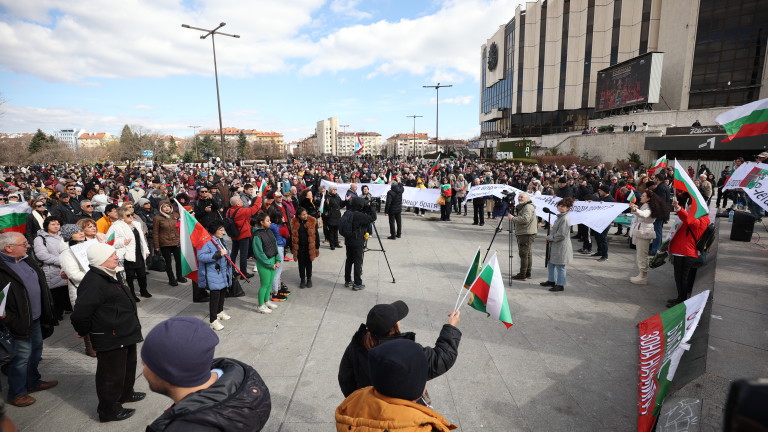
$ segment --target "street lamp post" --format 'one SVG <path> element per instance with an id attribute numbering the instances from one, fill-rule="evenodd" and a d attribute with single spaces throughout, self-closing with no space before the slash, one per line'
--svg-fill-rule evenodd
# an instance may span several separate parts
<path id="1" fill-rule="evenodd" d="M 195 155 L 195 160 L 199 159 L 197 143 L 197 136 L 196 129 L 202 127 L 199 125 L 190 125 L 189 128 L 193 128 L 193 135 Z"/>
<path id="2" fill-rule="evenodd" d="M 218 77 L 216 56 L 215 43 L 215 34 L 218 34 L 235 38 L 240 38 L 240 36 L 217 31 L 227 24 L 222 21 L 217 28 L 211 30 L 195 27 L 185 24 L 180 25 L 184 28 L 188 28 L 204 32 L 206 33 L 199 38 L 202 39 L 206 39 L 210 34 L 212 43 L 213 51 L 214 68 L 217 96 L 218 112 L 220 129 L 220 135 L 222 150 L 222 162 L 226 162 L 225 145 L 221 111 L 220 96 Z"/>
<path id="3" fill-rule="evenodd" d="M 424 116 L 418 115 L 411 115 L 405 117 L 413 118 L 413 153 L 415 156 L 416 150 L 416 130 L 415 126 L 416 122 L 416 118 L 420 118 Z M 422 157 L 423 155 L 423 146 L 422 148 Z"/>
<path id="4" fill-rule="evenodd" d="M 452 85 L 441 85 L 438 81 L 437 85 L 432 86 L 426 85 L 422 88 L 434 88 L 436 91 L 436 134 L 435 138 L 436 144 L 436 153 L 439 148 L 439 93 L 439 89 L 445 87 L 452 87 Z"/>

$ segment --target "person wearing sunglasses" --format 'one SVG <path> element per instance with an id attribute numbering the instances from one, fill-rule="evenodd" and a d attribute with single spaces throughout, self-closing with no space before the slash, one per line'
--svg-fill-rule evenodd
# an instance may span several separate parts
<path id="1" fill-rule="evenodd" d="M 152 297 L 147 288 L 146 260 L 149 255 L 149 249 L 140 224 L 133 213 L 133 208 L 127 207 L 121 207 L 117 210 L 119 219 L 113 222 L 106 234 L 108 241 L 114 236 L 114 246 L 121 265 L 125 270 L 125 278 L 136 302 L 141 300 L 135 295 L 134 280 L 138 281 L 141 296 L 147 298 Z"/>
<path id="2" fill-rule="evenodd" d="M 43 222 L 49 215 L 46 205 L 44 200 L 37 198 L 38 199 L 33 199 L 28 202 L 29 205 L 32 209 L 31 213 L 27 215 L 26 222 L 26 231 L 25 236 L 28 242 L 32 244 L 39 231 L 43 228 Z"/>
<path id="3" fill-rule="evenodd" d="M 96 211 L 94 205 L 90 199 L 85 199 L 80 202 L 80 211 L 77 217 L 78 220 L 85 219 L 90 219 L 97 220 L 103 217 L 102 213 Z"/>
<path id="4" fill-rule="evenodd" d="M 2 192 L 0 192 L 0 205 L 5 205 L 9 203 L 8 197 L 6 193 Z"/>
<path id="5" fill-rule="evenodd" d="M 58 204 L 52 207 L 50 210 L 51 215 L 59 217 L 63 222 L 65 224 L 73 224 L 78 220 L 77 214 L 79 211 L 74 203 L 72 202 L 71 197 L 67 192 L 60 192 L 56 194 L 58 200 Z"/>

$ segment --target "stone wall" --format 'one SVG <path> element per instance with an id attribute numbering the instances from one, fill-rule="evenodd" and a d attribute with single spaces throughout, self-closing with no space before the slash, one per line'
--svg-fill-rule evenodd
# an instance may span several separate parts
<path id="1" fill-rule="evenodd" d="M 625 124 L 633 122 L 637 125 L 638 131 L 641 131 L 643 122 L 648 123 L 649 129 L 654 130 L 659 129 L 664 130 L 668 127 L 677 126 L 681 127 L 690 126 L 697 120 L 703 125 L 714 125 L 719 124 L 714 120 L 718 115 L 733 108 L 734 107 L 720 107 L 722 108 L 699 109 L 680 111 L 650 111 L 610 117 L 601 119 L 589 120 L 590 127 L 597 127 L 614 124 L 619 132 Z"/>
<path id="2" fill-rule="evenodd" d="M 628 133 L 619 132 L 609 133 L 602 133 L 595 135 L 584 135 L 571 133 L 547 135 L 541 138 L 542 147 L 540 155 L 555 147 L 560 154 L 573 154 L 579 156 L 597 157 L 599 161 L 612 163 L 622 159 L 627 160 L 631 152 L 639 154 L 642 161 L 647 164 L 658 158 L 655 151 L 644 150 L 645 136 L 660 136 L 662 131 Z"/>

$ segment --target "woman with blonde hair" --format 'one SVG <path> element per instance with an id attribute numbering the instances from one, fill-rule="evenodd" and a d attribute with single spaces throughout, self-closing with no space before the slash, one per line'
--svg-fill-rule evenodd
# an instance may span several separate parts
<path id="1" fill-rule="evenodd" d="M 141 301 L 135 296 L 134 280 L 138 280 L 141 296 L 148 298 L 153 296 L 147 290 L 147 281 L 145 261 L 149 254 L 149 250 L 141 230 L 141 225 L 137 222 L 131 208 L 122 207 L 117 210 L 119 219 L 112 223 L 107 233 L 108 242 L 114 235 L 113 244 L 121 265 L 125 270 L 126 280 L 136 302 Z"/>

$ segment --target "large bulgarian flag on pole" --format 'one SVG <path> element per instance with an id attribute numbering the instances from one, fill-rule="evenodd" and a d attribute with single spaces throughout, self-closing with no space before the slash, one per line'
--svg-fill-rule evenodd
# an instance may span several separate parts
<path id="1" fill-rule="evenodd" d="M 511 327 L 513 323 L 507 300 L 502 276 L 498 262 L 496 252 L 480 272 L 477 278 L 471 285 L 470 290 L 473 294 L 469 304 L 472 308 L 486 313 L 502 322 L 507 328 Z"/>
<path id="2" fill-rule="evenodd" d="M 0 232 L 18 232 L 24 234 L 26 231 L 26 221 L 27 217 L 32 211 L 31 207 L 25 202 L 13 203 L 0 206 Z"/>
<path id="3" fill-rule="evenodd" d="M 434 173 L 438 169 L 441 157 L 441 153 L 439 153 L 433 165 L 430 169 L 428 173 L 430 175 Z"/>
<path id="4" fill-rule="evenodd" d="M 656 161 L 654 163 L 648 171 L 648 176 L 652 178 L 656 170 L 660 169 L 661 168 L 666 168 L 668 164 L 668 160 L 666 154 L 662 156 Z"/>
<path id="5" fill-rule="evenodd" d="M 197 263 L 196 252 L 202 245 L 211 240 L 211 236 L 207 231 L 176 199 L 175 201 L 182 213 L 180 219 L 180 238 L 181 260 L 182 276 L 188 277 L 197 283 L 197 272 L 198 268 Z"/>
<path id="6" fill-rule="evenodd" d="M 691 198 L 690 211 L 694 214 L 697 219 L 709 214 L 708 206 L 706 202 L 698 188 L 690 178 L 685 169 L 682 169 L 675 158 L 674 175 L 674 188 L 680 190 L 687 192 Z"/>
<path id="7" fill-rule="evenodd" d="M 728 142 L 735 138 L 754 136 L 768 133 L 768 98 L 743 105 L 725 112 L 716 117 L 716 121 L 724 127 L 728 136 L 721 142 Z"/>
<path id="8" fill-rule="evenodd" d="M 665 311 L 639 323 L 638 417 L 638 432 L 647 432 L 652 430 L 658 416 L 683 353 L 690 348 L 689 342 L 697 326 L 709 295 L 709 289 Z"/>

